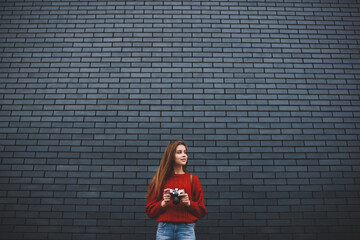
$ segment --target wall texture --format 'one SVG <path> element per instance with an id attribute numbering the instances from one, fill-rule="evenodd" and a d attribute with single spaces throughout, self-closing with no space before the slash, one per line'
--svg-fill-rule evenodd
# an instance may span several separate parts
<path id="1" fill-rule="evenodd" d="M 170 140 L 186 139 L 190 153 L 190 170 L 200 178 L 203 185 L 208 214 L 197 226 L 197 239 L 295 240 L 306 239 L 346 240 L 357 239 L 360 233 L 360 151 L 359 147 L 360 111 L 359 90 L 360 82 L 360 3 L 356 1 L 305 0 L 173 1 L 120 1 L 2 0 L 0 4 L 1 23 L 0 28 L 1 59 L 0 72 L 1 114 L 0 118 L 1 198 L 0 239 L 102 239 L 154 239 L 156 222 L 147 218 L 144 212 L 146 201 L 144 197 L 148 183 L 156 170 L 163 151 Z"/>

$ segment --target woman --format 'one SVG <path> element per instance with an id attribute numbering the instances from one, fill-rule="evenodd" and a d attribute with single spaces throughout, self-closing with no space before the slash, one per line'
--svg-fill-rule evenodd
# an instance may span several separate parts
<path id="1" fill-rule="evenodd" d="M 156 237 L 157 240 L 175 239 L 182 240 L 191 240 L 195 239 L 194 224 L 199 219 L 205 216 L 207 211 L 204 204 L 203 190 L 200 181 L 195 175 L 191 175 L 186 168 L 188 162 L 187 147 L 183 141 L 172 141 L 166 148 L 158 169 L 149 186 L 147 194 L 147 204 L 145 210 L 147 215 L 151 218 L 157 219 L 158 225 Z M 178 189 L 180 201 L 178 204 L 176 201 L 177 188 Z"/>

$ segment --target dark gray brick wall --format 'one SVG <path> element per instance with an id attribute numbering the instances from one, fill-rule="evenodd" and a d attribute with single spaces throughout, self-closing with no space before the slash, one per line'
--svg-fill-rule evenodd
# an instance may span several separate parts
<path id="1" fill-rule="evenodd" d="M 144 213 L 146 188 L 170 139 L 185 139 L 189 145 L 191 171 L 199 176 L 203 184 L 208 214 L 197 226 L 197 239 L 295 240 L 312 239 L 358 239 L 360 220 L 360 151 L 359 147 L 360 119 L 359 81 L 360 77 L 360 5 L 358 1 L 317 0 L 161 1 L 122 1 L 2 0 L 0 6 L 1 64 L 0 83 L 1 99 L 0 135 L 1 169 L 0 175 L 1 239 L 154 239 L 156 221 L 148 219 Z"/>

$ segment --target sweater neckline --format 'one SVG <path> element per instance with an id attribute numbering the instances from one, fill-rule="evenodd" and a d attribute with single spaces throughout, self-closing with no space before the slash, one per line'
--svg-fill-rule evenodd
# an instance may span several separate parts
<path id="1" fill-rule="evenodd" d="M 182 174 L 178 174 L 174 173 L 173 176 L 183 176 L 187 174 L 186 172 Z"/>

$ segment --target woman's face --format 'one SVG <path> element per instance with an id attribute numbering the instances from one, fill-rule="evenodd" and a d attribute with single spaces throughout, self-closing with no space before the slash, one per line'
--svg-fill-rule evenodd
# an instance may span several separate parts
<path id="1" fill-rule="evenodd" d="M 183 166 L 185 166 L 187 162 L 188 158 L 186 147 L 183 145 L 178 145 L 176 149 L 175 156 L 175 164 Z"/>

